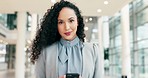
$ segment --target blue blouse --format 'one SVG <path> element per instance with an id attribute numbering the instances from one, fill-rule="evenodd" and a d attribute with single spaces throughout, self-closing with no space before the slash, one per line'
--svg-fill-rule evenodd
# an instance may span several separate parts
<path id="1" fill-rule="evenodd" d="M 59 72 L 59 76 L 67 75 L 65 74 L 67 73 L 79 73 L 81 76 L 82 72 L 81 74 L 82 70 L 82 49 L 81 51 L 82 47 L 82 43 L 77 36 L 74 40 L 70 41 L 65 40 L 61 38 L 58 44 L 58 52 L 59 50 L 58 59 L 58 63 L 59 69 L 58 67 Z"/>

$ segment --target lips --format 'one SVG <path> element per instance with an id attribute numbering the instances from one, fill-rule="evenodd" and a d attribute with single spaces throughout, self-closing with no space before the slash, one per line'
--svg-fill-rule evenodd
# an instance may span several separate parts
<path id="1" fill-rule="evenodd" d="M 72 33 L 71 32 L 68 32 L 64 33 L 66 36 L 68 36 Z"/>

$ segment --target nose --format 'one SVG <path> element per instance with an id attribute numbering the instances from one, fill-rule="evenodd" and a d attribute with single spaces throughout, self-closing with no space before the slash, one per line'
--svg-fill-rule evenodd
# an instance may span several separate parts
<path id="1" fill-rule="evenodd" d="M 69 22 L 68 24 L 66 21 L 65 26 L 66 30 L 69 30 L 70 28 Z"/>

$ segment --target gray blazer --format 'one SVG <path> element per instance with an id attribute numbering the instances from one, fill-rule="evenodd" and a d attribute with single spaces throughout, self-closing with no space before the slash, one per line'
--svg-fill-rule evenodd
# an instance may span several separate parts
<path id="1" fill-rule="evenodd" d="M 35 74 L 36 78 L 58 78 L 58 53 L 57 53 L 58 51 L 57 42 L 48 47 L 44 49 L 43 50 L 38 59 L 37 60 L 35 68 Z M 99 50 L 97 45 L 96 44 L 88 43 L 84 43 L 83 50 L 82 48 L 83 61 L 82 74 L 82 78 L 103 78 L 103 74 L 102 70 L 103 70 L 101 63 L 100 64 L 101 59 L 99 54 Z"/>

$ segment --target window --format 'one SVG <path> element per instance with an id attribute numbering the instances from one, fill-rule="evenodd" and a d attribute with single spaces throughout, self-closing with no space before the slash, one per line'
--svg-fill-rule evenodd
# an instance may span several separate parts
<path id="1" fill-rule="evenodd" d="M 148 39 L 148 23 L 144 24 L 144 25 L 137 28 L 137 32 L 138 38 L 136 39 L 140 40 L 144 39 Z"/>
<path id="2" fill-rule="evenodd" d="M 138 13 L 136 16 L 137 20 L 137 24 L 138 26 L 142 24 L 143 24 L 144 20 L 144 13 L 142 12 Z"/>
<path id="3" fill-rule="evenodd" d="M 1 62 L 5 62 L 6 49 L 6 45 L 5 44 L 1 44 L 0 42 L 0 64 Z"/>
<path id="4" fill-rule="evenodd" d="M 147 48 L 148 48 L 148 40 L 141 40 L 143 41 L 139 41 L 138 44 L 138 49 Z"/>
<path id="5" fill-rule="evenodd" d="M 115 38 L 115 47 L 120 46 L 121 46 L 121 35 L 117 36 Z"/>
<path id="6" fill-rule="evenodd" d="M 138 8 L 142 7 L 143 3 L 143 0 L 136 0 L 136 8 Z"/>

